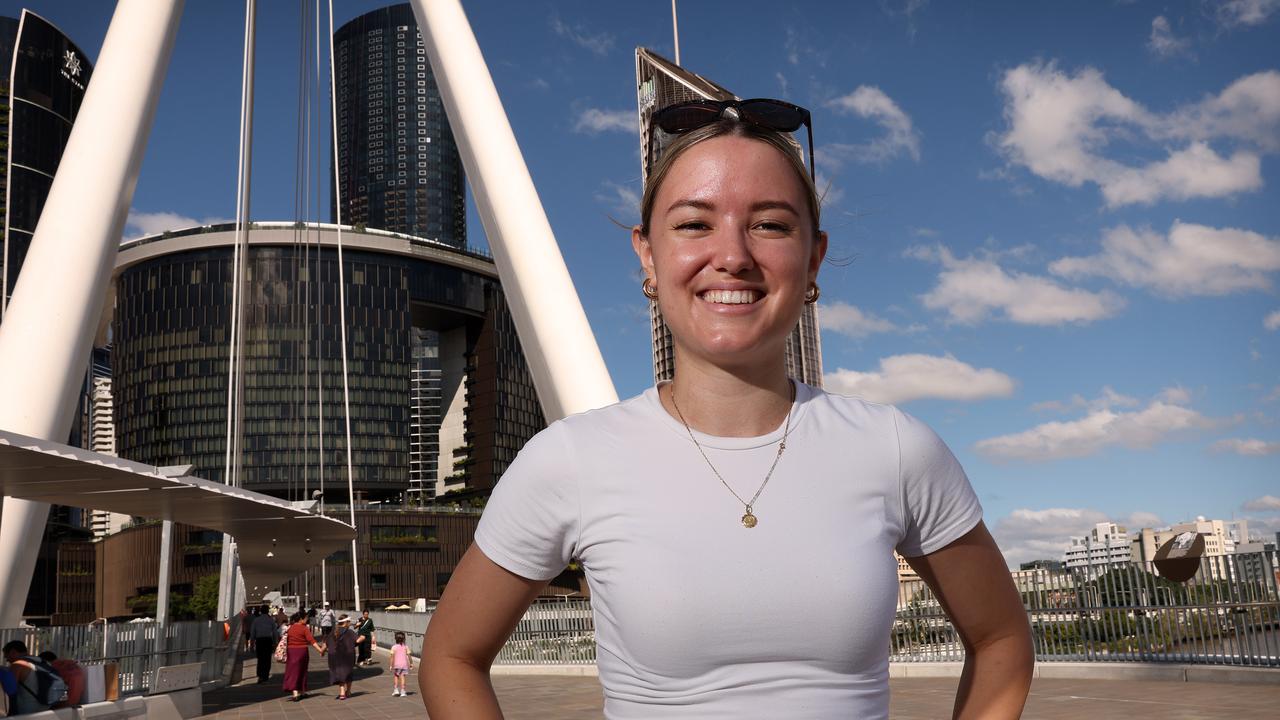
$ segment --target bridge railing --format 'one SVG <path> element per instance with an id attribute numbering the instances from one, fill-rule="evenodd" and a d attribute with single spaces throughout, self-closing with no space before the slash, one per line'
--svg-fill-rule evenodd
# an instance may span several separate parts
<path id="1" fill-rule="evenodd" d="M 157 622 L 134 622 L 65 626 L 0 628 L 0 645 L 16 640 L 22 640 L 32 655 L 51 650 L 60 658 L 72 658 L 84 666 L 115 663 L 118 673 L 118 689 L 121 696 L 148 692 L 155 670 L 165 666 L 202 662 L 202 682 L 227 682 L 231 663 L 238 650 L 236 640 L 240 635 L 237 620 L 233 620 L 228 639 L 223 623 L 208 621 L 170 622 L 165 630 L 164 641 L 158 651 L 156 640 L 161 628 Z"/>
<path id="2" fill-rule="evenodd" d="M 1156 574 L 1150 563 L 1114 563 L 1061 571 L 1029 571 L 1012 573 L 1027 612 L 1038 661 L 1154 662 L 1280 667 L 1280 591 L 1277 586 L 1278 563 L 1276 552 L 1231 555 L 1204 559 L 1196 576 L 1186 584 L 1174 583 Z M 549 664 L 590 664 L 596 661 L 595 635 L 589 600 L 535 602 L 496 658 L 496 665 Z M 921 580 L 900 582 L 898 609 L 888 638 L 891 662 L 962 662 L 965 653 L 959 637 L 931 591 Z M 379 646 L 390 647 L 396 630 L 404 631 L 411 652 L 418 654 L 431 613 L 373 611 Z"/>
<path id="3" fill-rule="evenodd" d="M 1277 554 L 1264 552 L 1202 558 L 1198 573 L 1187 584 L 1176 583 L 1159 576 L 1151 563 L 1107 563 L 1060 571 L 1037 570 L 1014 573 L 1014 581 L 1026 607 L 1038 661 L 1161 662 L 1270 667 L 1280 667 L 1280 594 L 1277 590 Z M 920 580 L 900 583 L 899 605 L 890 639 L 892 662 L 962 661 L 964 653 L 960 639 L 931 590 Z"/>

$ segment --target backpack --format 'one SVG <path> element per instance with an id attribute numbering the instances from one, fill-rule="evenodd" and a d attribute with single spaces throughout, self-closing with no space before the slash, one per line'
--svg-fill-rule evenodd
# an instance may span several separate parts
<path id="1" fill-rule="evenodd" d="M 24 656 L 22 660 L 31 664 L 36 677 L 36 691 L 32 691 L 25 683 L 19 683 L 20 688 L 33 696 L 40 705 L 47 707 L 51 707 L 67 700 L 68 689 L 64 680 L 51 665 L 41 658 L 32 656 Z"/>

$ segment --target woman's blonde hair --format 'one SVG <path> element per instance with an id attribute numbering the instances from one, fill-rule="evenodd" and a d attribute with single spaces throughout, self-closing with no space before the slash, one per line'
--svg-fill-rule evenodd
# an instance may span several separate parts
<path id="1" fill-rule="evenodd" d="M 784 134 L 734 119 L 723 119 L 716 122 L 682 134 L 666 148 L 661 157 L 649 173 L 641 202 L 641 234 L 647 237 L 657 193 L 676 161 L 694 145 L 719 137 L 742 137 L 766 143 L 777 149 L 788 161 L 804 189 L 815 238 L 820 229 L 820 198 L 810 173 L 806 168 L 794 142 Z"/>

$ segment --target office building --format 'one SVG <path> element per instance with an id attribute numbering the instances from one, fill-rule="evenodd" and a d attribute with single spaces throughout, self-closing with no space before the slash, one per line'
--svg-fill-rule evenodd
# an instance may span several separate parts
<path id="1" fill-rule="evenodd" d="M 1161 546 L 1173 538 L 1185 532 L 1189 532 L 1204 536 L 1205 544 L 1205 557 L 1220 557 L 1234 553 L 1237 545 L 1248 543 L 1248 526 L 1246 520 L 1208 520 L 1203 516 L 1199 516 L 1193 521 L 1179 523 L 1163 528 L 1142 528 L 1133 536 L 1131 546 L 1131 559 L 1136 562 L 1148 562 L 1154 560 L 1156 553 Z"/>
<path id="2" fill-rule="evenodd" d="M 1094 568 L 1105 569 L 1110 564 L 1130 561 L 1130 543 L 1127 531 L 1123 526 L 1105 522 L 1098 523 L 1084 536 L 1072 537 L 1064 555 L 1063 561 L 1067 569 Z"/>
<path id="3" fill-rule="evenodd" d="M 24 9 L 18 19 L 0 17 L 0 58 L 6 64 L 0 72 L 0 141 L 7 151 L 0 167 L 0 188 L 3 198 L 0 214 L 3 218 L 3 246 L 0 250 L 0 320 L 13 293 L 21 268 L 92 72 L 92 65 L 77 45 L 48 21 Z"/>
<path id="4" fill-rule="evenodd" d="M 472 251 L 389 232 L 343 230 L 354 491 L 369 502 L 413 503 L 453 489 L 487 494 L 523 444 L 546 425 L 492 260 Z M 113 386 L 120 455 L 159 466 L 193 464 L 197 476 L 220 482 L 225 476 L 225 460 L 233 224 L 176 231 L 126 242 L 121 248 L 113 283 Z M 300 230 L 294 223 L 256 223 L 250 235 L 244 359 L 245 377 L 242 488 L 300 501 L 322 489 L 329 502 L 346 502 L 347 490 L 336 228 L 327 224 Z M 299 244 L 299 231 L 313 240 Z"/>
<path id="5" fill-rule="evenodd" d="M 699 99 L 724 100 L 737 98 L 732 92 L 710 80 L 687 70 L 644 48 L 636 48 L 636 78 L 642 178 L 646 177 L 673 138 L 649 126 L 652 112 L 676 103 Z M 816 305 L 805 304 L 796 328 L 787 339 L 785 362 L 788 375 L 811 385 L 820 387 L 822 383 L 821 346 Z M 674 349 L 669 329 L 663 320 L 657 303 L 651 301 L 649 305 L 655 381 L 670 380 L 674 374 Z M 798 142 L 795 152 L 802 153 Z"/>
<path id="6" fill-rule="evenodd" d="M 347 22 L 334 35 L 338 170 L 342 209 L 341 224 L 382 229 L 423 238 L 459 248 L 466 246 L 465 174 L 410 4 L 401 4 L 372 11 Z M 332 222 L 338 222 L 337 198 L 333 198 Z"/>

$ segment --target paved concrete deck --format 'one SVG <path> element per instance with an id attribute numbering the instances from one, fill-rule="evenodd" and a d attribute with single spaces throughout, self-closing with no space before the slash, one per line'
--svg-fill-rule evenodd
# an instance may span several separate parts
<path id="1" fill-rule="evenodd" d="M 1273 718 L 1280 703 L 1280 685 L 1134 680 L 1058 679 L 1036 678 L 1023 718 L 1051 720 L 1160 718 L 1164 720 Z M 392 680 L 383 653 L 375 666 L 358 669 L 351 699 L 336 701 L 336 689 L 327 683 L 327 663 L 313 653 L 309 678 L 310 694 L 298 703 L 287 701 L 288 694 L 281 690 L 282 666 L 277 664 L 270 682 L 259 686 L 255 680 L 204 694 L 204 717 L 228 720 L 420 720 L 426 717 L 412 673 L 408 684 L 410 695 L 404 698 L 391 696 Z M 596 677 L 495 675 L 494 684 L 508 720 L 594 720 L 602 716 L 602 695 Z M 891 717 L 900 720 L 933 720 L 950 717 L 957 678 L 902 678 L 891 680 Z"/>

